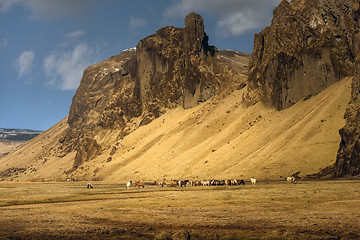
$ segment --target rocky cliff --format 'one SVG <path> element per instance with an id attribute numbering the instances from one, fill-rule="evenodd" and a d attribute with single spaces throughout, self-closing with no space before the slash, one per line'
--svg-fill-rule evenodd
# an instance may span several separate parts
<path id="1" fill-rule="evenodd" d="M 352 91 L 351 100 L 345 114 L 346 123 L 345 127 L 340 130 L 341 139 L 340 147 L 335 166 L 335 176 L 354 175 L 360 175 L 360 56 L 360 48 L 359 50 L 360 42 L 360 10 L 359 3 L 357 3 L 352 10 L 352 17 L 354 21 L 354 25 L 352 33 L 353 47 L 354 56 L 356 56 L 355 66 L 354 70 L 352 86 Z"/>
<path id="2" fill-rule="evenodd" d="M 271 25 L 255 36 L 254 41 L 254 49 L 251 60 L 248 81 L 249 91 L 244 96 L 244 100 L 250 105 L 260 100 L 269 106 L 280 110 L 285 109 L 300 101 L 305 100 L 327 88 L 332 84 L 348 76 L 353 76 L 352 91 L 352 97 L 345 114 L 346 124 L 340 131 L 341 141 L 336 163 L 322 173 L 331 174 L 335 176 L 356 175 L 360 173 L 360 130 L 358 126 L 360 122 L 359 79 L 359 46 L 360 42 L 359 27 L 359 2 L 352 0 L 337 1 L 333 0 L 294 0 L 290 2 L 283 0 L 274 11 L 274 17 Z"/>
<path id="3" fill-rule="evenodd" d="M 185 28 L 178 28 L 170 26 L 160 29 L 154 34 L 141 40 L 135 49 L 128 50 L 101 63 L 91 66 L 85 70 L 81 83 L 74 97 L 70 110 L 68 123 L 70 127 L 65 137 L 61 140 L 69 151 L 77 150 L 73 171 L 84 162 L 94 157 L 111 143 L 122 138 L 139 127 L 149 123 L 163 114 L 166 110 L 181 106 L 186 109 L 191 108 L 211 98 L 225 89 L 237 87 L 243 80 L 240 72 L 222 63 L 217 56 L 219 50 L 208 44 L 208 37 L 204 31 L 204 23 L 200 15 L 191 12 L 185 19 Z M 117 132 L 117 136 L 109 137 L 109 132 Z"/>
<path id="4" fill-rule="evenodd" d="M 250 63 L 249 80 L 249 86 L 251 90 L 247 96 L 247 100 L 255 102 L 260 99 L 266 104 L 279 110 L 284 109 L 303 99 L 317 94 L 332 84 L 352 74 L 354 59 L 352 40 L 353 18 L 351 13 L 355 2 L 354 0 L 344 0 L 340 1 L 330 0 L 294 0 L 290 2 L 283 0 L 274 11 L 274 15 L 271 25 L 254 37 L 254 49 Z"/>

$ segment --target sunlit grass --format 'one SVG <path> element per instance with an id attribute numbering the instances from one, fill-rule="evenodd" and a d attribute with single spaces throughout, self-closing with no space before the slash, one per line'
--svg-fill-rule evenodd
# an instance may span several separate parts
<path id="1" fill-rule="evenodd" d="M 52 223 L 51 228 L 55 235 L 61 232 L 77 231 L 80 235 L 87 229 L 111 229 L 115 232 L 127 232 L 121 235 L 129 237 L 132 233 L 118 228 L 123 225 L 130 226 L 142 229 L 141 234 L 149 234 L 150 238 L 161 234 L 163 228 L 170 229 L 187 229 L 201 235 L 221 232 L 220 236 L 226 239 L 250 239 L 255 238 L 271 239 L 279 234 L 281 239 L 294 238 L 301 236 L 307 238 L 313 235 L 322 237 L 341 236 L 348 234 L 360 234 L 360 229 L 357 224 L 360 219 L 360 181 L 306 181 L 290 185 L 284 182 L 275 181 L 273 182 L 260 182 L 255 186 L 248 185 L 244 186 L 174 187 L 160 187 L 148 184 L 143 188 L 126 189 L 124 184 L 113 183 L 93 182 L 94 189 L 87 189 L 85 182 L 63 183 L 0 183 L 0 221 L 8 222 L 13 221 L 13 225 L 9 225 L 7 229 L 14 228 L 21 232 L 30 227 L 32 234 L 49 229 L 48 222 Z M 21 216 L 27 216 L 26 220 Z"/>

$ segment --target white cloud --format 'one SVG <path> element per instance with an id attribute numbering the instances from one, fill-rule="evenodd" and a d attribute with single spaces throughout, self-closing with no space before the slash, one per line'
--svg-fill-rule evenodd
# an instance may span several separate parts
<path id="1" fill-rule="evenodd" d="M 236 36 L 241 34 L 249 30 L 256 29 L 260 27 L 261 26 L 261 22 L 256 20 L 253 16 L 258 14 L 251 9 L 247 9 L 247 10 L 239 12 L 236 12 L 226 17 L 222 18 L 217 22 L 216 26 L 218 34 L 220 34 L 226 37 L 227 36 Z"/>
<path id="2" fill-rule="evenodd" d="M 143 19 L 142 18 L 130 17 L 130 20 L 129 24 L 130 28 L 135 29 L 141 28 L 142 27 L 146 25 L 146 21 Z"/>
<path id="3" fill-rule="evenodd" d="M 23 51 L 15 63 L 15 66 L 18 71 L 18 77 L 20 78 L 26 75 L 30 74 L 33 67 L 33 62 L 35 57 L 35 53 L 32 51 Z"/>
<path id="4" fill-rule="evenodd" d="M 271 22 L 273 9 L 279 4 L 281 0 L 195 0 L 181 0 L 171 5 L 165 10 L 164 15 L 167 18 L 184 18 L 184 16 L 191 12 L 208 13 L 217 18 L 216 27 L 217 33 L 226 36 L 234 35 L 234 36 L 242 34 L 247 31 L 262 28 Z"/>
<path id="5" fill-rule="evenodd" d="M 95 6 L 101 4 L 101 1 L 93 0 L 33 0 L 0 0 L 0 12 L 4 12 L 9 11 L 10 8 L 17 5 L 20 5 L 31 10 L 33 18 L 40 18 L 53 19 L 58 17 L 77 16 L 84 14 L 86 12 L 87 8 Z"/>
<path id="6" fill-rule="evenodd" d="M 81 30 L 75 30 L 77 31 L 70 32 L 64 35 L 65 38 L 70 38 L 68 39 L 74 38 L 78 38 L 84 35 L 85 33 L 85 31 Z"/>
<path id="7" fill-rule="evenodd" d="M 84 69 L 94 63 L 97 59 L 97 51 L 90 47 L 85 43 L 81 43 L 76 46 L 72 49 L 68 50 L 58 50 L 54 51 L 48 56 L 44 60 L 43 64 L 46 75 L 50 79 L 47 84 L 54 87 L 59 88 L 62 90 L 75 90 L 78 86 L 81 80 Z"/>

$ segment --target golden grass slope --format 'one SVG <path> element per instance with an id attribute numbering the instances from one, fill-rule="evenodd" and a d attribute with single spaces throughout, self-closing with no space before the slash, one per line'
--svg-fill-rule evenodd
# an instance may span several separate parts
<path id="1" fill-rule="evenodd" d="M 25 142 L 19 141 L 1 140 L 0 141 L 0 158 L 6 155 L 11 152 L 24 143 Z"/>
<path id="2" fill-rule="evenodd" d="M 242 95 L 245 90 L 236 90 L 215 98 L 195 108 L 186 110 L 179 108 L 168 112 L 150 124 L 140 128 L 117 143 L 101 156 L 94 160 L 87 163 L 76 174 L 87 178 L 96 177 L 100 179 L 121 181 L 128 180 L 149 180 L 170 179 L 249 178 L 253 176 L 260 179 L 277 179 L 285 177 L 299 171 L 301 176 L 314 173 L 334 163 L 340 140 L 338 130 L 346 124 L 343 115 L 350 97 L 351 79 L 347 78 L 340 82 L 333 85 L 318 95 L 307 100 L 299 102 L 292 107 L 281 112 L 266 108 L 261 103 L 249 108 L 243 107 L 241 103 Z M 111 151 L 113 156 L 109 159 Z"/>
<path id="3" fill-rule="evenodd" d="M 334 163 L 339 146 L 340 138 L 338 131 L 346 124 L 343 116 L 350 98 L 351 78 L 346 78 L 306 101 L 301 101 L 286 110 L 278 111 L 264 107 L 261 103 L 248 108 L 244 107 L 241 102 L 242 96 L 246 89 L 226 92 L 192 109 L 177 108 L 169 111 L 151 123 L 138 129 L 121 140 L 117 140 L 118 132 L 107 131 L 98 136 L 97 142 L 105 149 L 102 154 L 87 162 L 72 174 L 77 179 L 93 179 L 113 181 L 178 179 L 216 179 L 236 178 L 281 179 L 297 172 L 302 176 L 315 173 Z M 25 172 L 11 178 L 18 181 L 39 179 L 52 180 L 65 179 L 64 171 L 70 169 L 74 161 L 75 153 L 70 153 L 62 158 L 55 155 L 43 158 L 59 145 L 59 137 L 68 127 L 65 118 L 55 126 L 29 142 L 16 151 L 0 160 L 0 172 L 12 167 L 27 168 Z"/>
<path id="4" fill-rule="evenodd" d="M 61 121 L 49 129 L 33 139 L 27 142 L 17 149 L 8 155 L 0 159 L 0 173 L 3 173 L 0 179 L 5 177 L 5 180 L 17 179 L 18 180 L 31 180 L 35 181 L 44 180 L 52 180 L 62 175 L 64 171 L 71 167 L 76 153 L 71 153 L 63 157 L 58 155 L 56 151 L 53 150 L 60 146 L 59 139 L 60 137 L 68 127 L 67 118 L 66 118 Z M 11 176 L 6 178 L 6 169 L 13 169 L 12 172 L 17 171 Z"/>

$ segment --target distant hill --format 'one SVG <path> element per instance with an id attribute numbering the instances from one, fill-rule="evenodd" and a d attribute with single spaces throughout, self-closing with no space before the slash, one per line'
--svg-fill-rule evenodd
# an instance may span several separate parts
<path id="1" fill-rule="evenodd" d="M 42 133 L 42 131 L 35 130 L 21 129 L 12 129 L 0 128 L 0 158 L 8 154 L 14 150 L 27 141 L 31 140 L 32 139 Z"/>
<path id="2" fill-rule="evenodd" d="M 26 141 L 30 140 L 35 137 L 42 133 L 42 131 L 35 130 L 21 129 L 12 129 L 0 128 L 0 140 L 4 140 L 21 141 Z"/>

